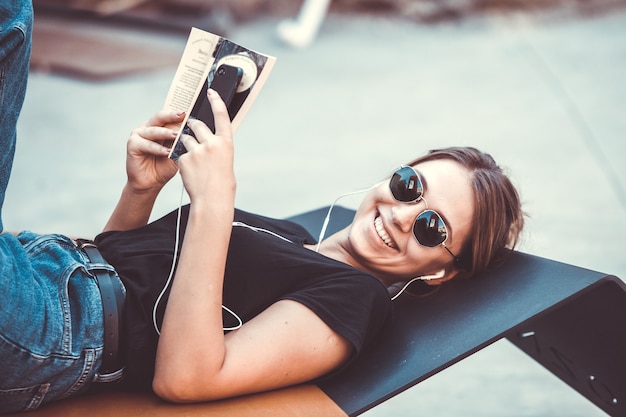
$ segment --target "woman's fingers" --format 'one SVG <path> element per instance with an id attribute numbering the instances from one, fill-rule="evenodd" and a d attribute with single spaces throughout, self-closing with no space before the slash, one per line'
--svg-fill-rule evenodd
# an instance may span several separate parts
<path id="1" fill-rule="evenodd" d="M 177 130 L 171 129 L 166 127 L 154 126 L 143 126 L 133 130 L 132 134 L 139 136 L 139 137 L 153 141 L 166 140 L 170 140 L 174 139 L 177 135 Z"/>
<path id="2" fill-rule="evenodd" d="M 164 148 L 172 144 L 173 140 L 177 137 L 180 128 L 180 124 L 184 119 L 185 113 L 163 110 L 155 114 L 142 125 L 134 129 L 130 134 L 129 143 L 132 147 L 138 148 L 148 146 L 155 148 L 155 145 L 142 145 L 141 142 L 146 141 L 152 142 Z M 159 152 L 162 153 L 162 148 Z"/>
<path id="3" fill-rule="evenodd" d="M 194 147 L 199 146 L 199 142 L 193 136 L 185 134 L 182 134 L 179 139 L 179 141 L 181 141 L 185 148 L 188 152 L 193 151 Z"/>
<path id="4" fill-rule="evenodd" d="M 210 128 L 203 122 L 199 120 L 191 118 L 188 119 L 187 124 L 194 133 L 198 142 L 203 144 L 213 137 L 232 138 L 232 131 L 231 122 L 226 105 L 224 103 L 218 93 L 211 89 L 209 89 L 207 95 L 213 113 L 215 126 L 215 133 L 211 132 Z"/>
<path id="5" fill-rule="evenodd" d="M 187 122 L 188 127 L 192 130 L 195 136 L 195 142 L 200 143 L 207 142 L 209 138 L 213 136 L 213 134 L 207 125 L 203 121 L 196 119 L 189 118 Z M 191 135 L 190 138 L 194 139 Z"/>
<path id="6" fill-rule="evenodd" d="M 164 126 L 179 125 L 183 121 L 185 116 L 185 112 L 177 112 L 169 110 L 161 110 L 148 119 L 145 123 L 145 126 Z"/>
<path id="7" fill-rule="evenodd" d="M 149 127 L 143 126 L 133 130 L 127 143 L 128 150 L 131 152 L 142 152 L 155 155 L 164 155 L 169 153 L 170 147 L 177 135 L 177 131 L 163 127 L 151 126 Z"/>
<path id="8" fill-rule="evenodd" d="M 217 136 L 228 137 L 232 136 L 232 131 L 231 122 L 226 105 L 221 98 L 218 93 L 211 89 L 209 89 L 207 94 L 213 113 L 215 124 L 215 133 Z"/>

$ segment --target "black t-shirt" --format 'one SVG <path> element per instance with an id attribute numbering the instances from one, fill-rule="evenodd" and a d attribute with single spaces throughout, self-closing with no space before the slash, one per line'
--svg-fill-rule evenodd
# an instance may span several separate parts
<path id="1" fill-rule="evenodd" d="M 374 276 L 305 248 L 304 243 L 314 243 L 314 239 L 299 225 L 283 220 L 276 220 L 236 210 L 227 260 L 223 293 L 223 304 L 238 315 L 245 323 L 278 300 L 287 299 L 297 301 L 312 310 L 331 328 L 350 342 L 354 348 L 355 356 L 362 350 L 363 346 L 379 332 L 391 315 L 391 303 L 385 286 Z M 124 389 L 151 389 L 158 336 L 153 325 L 153 307 L 169 276 L 174 252 L 177 211 L 141 228 L 120 232 L 106 232 L 97 236 L 96 242 L 104 258 L 115 267 L 127 290 L 125 309 L 123 319 L 122 352 L 126 361 L 126 373 L 121 385 Z M 160 327 L 169 293 L 169 286 L 159 304 L 156 321 Z M 186 205 L 182 211 L 179 246 L 182 244 L 188 211 Z M 228 313 L 224 311 L 224 326 L 229 327 L 235 325 L 237 321 Z"/>

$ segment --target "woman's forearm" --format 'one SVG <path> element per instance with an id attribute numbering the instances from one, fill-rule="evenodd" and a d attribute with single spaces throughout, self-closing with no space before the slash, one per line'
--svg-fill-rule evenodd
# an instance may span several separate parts
<path id="1" fill-rule="evenodd" d="M 179 170 L 191 202 L 184 239 L 176 272 L 165 311 L 157 352 L 153 388 L 160 396 L 176 401 L 187 401 L 205 397 L 206 389 L 223 385 L 225 375 L 224 366 L 227 354 L 222 321 L 222 292 L 227 254 L 231 235 L 236 187 L 233 165 L 234 148 L 228 110 L 217 94 L 210 89 L 207 96 L 211 103 L 216 127 L 215 134 L 200 120 L 191 120 L 188 124 L 197 138 L 182 134 L 181 139 L 188 152 L 179 159 Z"/>
<path id="2" fill-rule="evenodd" d="M 159 192 L 155 190 L 146 191 L 139 193 L 133 191 L 127 184 L 123 189 L 119 200 L 107 223 L 105 225 L 103 229 L 104 232 L 113 230 L 120 231 L 133 229 L 147 224 Z"/>
<path id="3" fill-rule="evenodd" d="M 158 347 L 155 374 L 155 381 L 167 381 L 167 387 L 174 387 L 178 390 L 176 394 L 162 392 L 168 388 L 155 386 L 155 390 L 161 394 L 171 398 L 183 398 L 189 395 L 185 390 L 192 390 L 198 386 L 193 383 L 201 380 L 210 381 L 214 376 L 218 376 L 225 359 L 226 353 L 222 320 L 222 298 L 223 280 L 234 211 L 231 207 L 220 207 L 219 203 L 212 207 L 192 203 L 178 267 L 166 308 Z"/>

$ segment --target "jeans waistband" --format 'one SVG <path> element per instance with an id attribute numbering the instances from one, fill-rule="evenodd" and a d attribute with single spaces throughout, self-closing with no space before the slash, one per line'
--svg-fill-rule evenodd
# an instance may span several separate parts
<path id="1" fill-rule="evenodd" d="M 102 383 L 118 381 L 123 375 L 124 363 L 120 350 L 120 340 L 122 324 L 121 320 L 125 297 L 121 282 L 113 274 L 109 268 L 104 268 L 108 264 L 101 255 L 96 245 L 91 240 L 78 239 L 74 241 L 77 246 L 87 257 L 92 264 L 90 270 L 96 280 L 101 293 L 104 321 L 104 329 L 103 358 L 101 368 L 93 381 Z"/>

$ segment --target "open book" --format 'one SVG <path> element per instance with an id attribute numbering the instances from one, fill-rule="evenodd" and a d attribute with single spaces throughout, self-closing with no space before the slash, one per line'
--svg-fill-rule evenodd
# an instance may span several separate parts
<path id="1" fill-rule="evenodd" d="M 166 98 L 164 108 L 179 112 L 185 112 L 186 116 L 179 128 L 180 132 L 173 145 L 169 157 L 175 161 L 187 151 L 179 140 L 189 117 L 201 118 L 213 130 L 213 116 L 206 96 L 207 88 L 213 88 L 218 92 L 227 105 L 233 131 L 236 131 L 262 88 L 277 58 L 248 49 L 220 36 L 196 28 L 192 28 L 180 62 Z"/>

